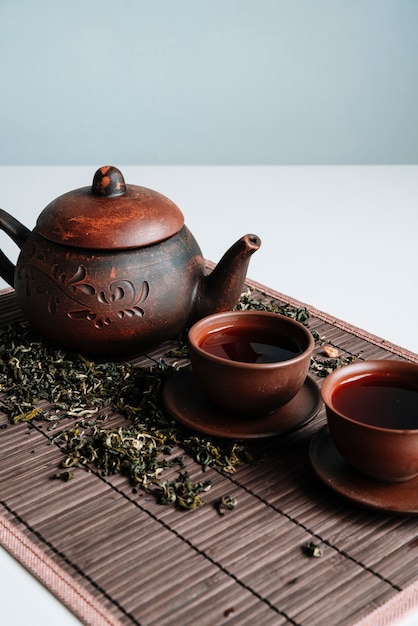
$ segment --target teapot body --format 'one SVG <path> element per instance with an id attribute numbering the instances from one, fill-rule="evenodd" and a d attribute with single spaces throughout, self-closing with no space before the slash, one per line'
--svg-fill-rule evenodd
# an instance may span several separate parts
<path id="1" fill-rule="evenodd" d="M 158 192 L 134 185 L 126 185 L 121 172 L 113 166 L 104 166 L 95 173 L 92 186 L 65 193 L 54 200 L 42 211 L 32 232 L 11 215 L 0 209 L 0 227 L 21 249 L 16 266 L 0 249 L 0 276 L 15 288 L 17 300 L 26 318 L 42 336 L 74 351 L 109 356 L 135 355 L 175 337 L 190 324 L 203 316 L 234 307 L 242 290 L 250 257 L 262 244 L 256 234 L 245 235 L 228 249 L 212 272 L 206 274 L 204 260 L 199 246 L 184 223 L 183 214 L 173 202 Z"/>
<path id="2" fill-rule="evenodd" d="M 67 247 L 46 240 L 35 229 L 28 237 L 21 250 L 14 276 L 14 285 L 19 304 L 28 321 L 45 337 L 75 351 L 107 355 L 134 354 L 175 336 L 188 325 L 197 288 L 205 273 L 204 261 L 199 247 L 187 227 L 183 226 L 177 234 L 157 244 L 124 250 L 102 250 Z"/>

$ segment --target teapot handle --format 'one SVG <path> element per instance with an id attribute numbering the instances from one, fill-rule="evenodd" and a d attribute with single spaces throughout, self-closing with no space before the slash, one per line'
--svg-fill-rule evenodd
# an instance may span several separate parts
<path id="1" fill-rule="evenodd" d="M 0 209 L 0 230 L 3 230 L 21 249 L 31 231 L 4 210 Z M 16 267 L 0 249 L 0 275 L 10 286 L 14 287 L 14 275 Z"/>

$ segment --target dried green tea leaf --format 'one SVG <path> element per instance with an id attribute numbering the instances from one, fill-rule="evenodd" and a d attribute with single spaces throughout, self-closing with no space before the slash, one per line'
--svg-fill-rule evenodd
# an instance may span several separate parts
<path id="1" fill-rule="evenodd" d="M 320 545 L 313 542 L 309 542 L 302 546 L 302 548 L 303 552 L 308 556 L 316 558 L 319 558 L 323 556 L 323 551 Z"/>

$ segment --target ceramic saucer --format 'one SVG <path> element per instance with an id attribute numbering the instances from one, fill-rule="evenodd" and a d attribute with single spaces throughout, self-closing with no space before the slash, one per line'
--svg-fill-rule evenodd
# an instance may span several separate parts
<path id="1" fill-rule="evenodd" d="M 407 481 L 395 483 L 387 483 L 374 480 L 360 473 L 343 458 L 336 449 L 332 440 L 327 426 L 325 426 L 311 440 L 309 452 L 310 460 L 313 468 L 318 477 L 333 490 L 357 504 L 387 512 L 418 514 L 418 477 Z"/>
<path id="2" fill-rule="evenodd" d="M 209 403 L 196 387 L 190 366 L 180 370 L 168 379 L 163 390 L 163 401 L 170 414 L 182 424 L 203 434 L 232 439 L 255 439 L 271 437 L 291 431 L 301 427 L 313 419 L 322 405 L 319 389 L 315 382 L 308 376 L 301 391 L 289 403 L 268 415 L 252 419 L 224 413 Z"/>

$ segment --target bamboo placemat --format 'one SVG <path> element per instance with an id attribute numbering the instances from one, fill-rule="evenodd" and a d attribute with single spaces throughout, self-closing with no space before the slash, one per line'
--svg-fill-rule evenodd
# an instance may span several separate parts
<path id="1" fill-rule="evenodd" d="M 394 515 L 354 505 L 317 480 L 308 461 L 309 440 L 326 422 L 323 407 L 315 419 L 297 432 L 258 443 L 265 456 L 264 462 L 243 464 L 232 475 L 210 467 L 205 473 L 195 461 L 187 459 L 187 470 L 194 480 L 210 480 L 213 486 L 205 496 L 206 505 L 187 512 L 159 504 L 153 497 L 135 490 L 123 475 L 104 476 L 80 469 L 69 483 L 49 480 L 64 455 L 57 445 L 51 445 L 52 435 L 40 424 L 8 424 L 6 415 L 0 412 L 0 542 L 86 624 L 158 626 L 212 626 L 222 624 L 272 626 L 291 624 L 303 626 L 389 624 L 409 610 L 418 608 L 418 545 L 416 516 Z M 306 324 L 341 354 L 364 359 L 396 358 L 418 362 L 418 356 L 308 306 L 310 317 Z M 21 319 L 13 290 L 0 293 L 0 326 Z M 254 298 L 295 306 L 305 305 L 251 281 L 247 282 Z M 214 504 L 226 493 L 238 499 L 236 508 L 220 516 Z M 145 365 L 162 358 L 174 344 L 166 344 L 141 361 Z M 321 546 L 322 558 L 309 558 L 302 549 L 309 541 Z M 312 371 L 311 375 L 319 386 L 323 380 Z M 316 354 L 323 350 L 322 342 L 317 343 Z"/>

